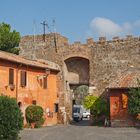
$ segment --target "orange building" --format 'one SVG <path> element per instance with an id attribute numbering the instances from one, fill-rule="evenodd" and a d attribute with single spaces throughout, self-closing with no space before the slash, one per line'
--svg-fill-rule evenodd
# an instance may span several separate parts
<path id="1" fill-rule="evenodd" d="M 134 88 L 138 88 L 139 86 L 137 80 L 140 76 L 140 72 L 139 70 L 131 69 L 133 70 L 126 71 L 122 74 L 110 84 L 108 90 L 109 88 L 110 105 L 110 116 L 111 126 L 122 126 L 120 127 L 129 126 L 138 126 L 140 125 L 135 119 L 132 115 L 129 114 L 128 109 L 128 95 L 129 89 Z"/>
<path id="2" fill-rule="evenodd" d="M 28 105 L 35 104 L 42 106 L 44 110 L 44 114 L 46 118 L 45 125 L 52 125 L 57 124 L 57 115 L 59 103 L 58 102 L 58 98 L 57 79 L 57 75 L 59 71 L 59 69 L 58 65 L 54 64 L 50 65 L 51 62 L 45 61 L 33 61 L 25 59 L 17 55 L 1 51 L 0 52 L 0 94 L 2 95 L 6 95 L 11 97 L 15 97 L 25 116 L 25 110 Z"/>

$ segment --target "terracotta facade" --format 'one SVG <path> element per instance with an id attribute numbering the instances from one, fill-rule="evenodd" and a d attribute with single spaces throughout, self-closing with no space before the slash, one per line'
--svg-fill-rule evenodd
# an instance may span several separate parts
<path id="1" fill-rule="evenodd" d="M 128 94 L 129 90 L 133 88 L 138 88 L 139 86 L 137 79 L 140 77 L 140 73 L 139 69 L 133 68 L 131 68 L 123 73 L 111 83 L 108 88 L 109 92 L 110 102 L 110 114 L 111 126 L 139 126 L 140 124 L 135 118 L 135 117 L 129 114 L 128 109 L 128 98 L 129 100 Z"/>
<path id="2" fill-rule="evenodd" d="M 111 126 L 123 126 L 121 127 L 128 126 L 135 126 L 135 123 L 133 118 L 128 112 L 128 91 L 127 89 L 123 90 L 125 89 L 112 89 L 110 92 L 110 116 Z"/>
<path id="3" fill-rule="evenodd" d="M 58 118 L 56 109 L 58 106 L 58 97 L 57 80 L 57 76 L 58 70 L 51 69 L 47 69 L 47 65 L 43 64 L 42 65 L 38 63 L 34 65 L 27 65 L 24 63 L 22 63 L 23 59 L 19 57 L 21 60 L 21 63 L 18 62 L 14 62 L 11 60 L 6 60 L 0 57 L 0 93 L 1 95 L 5 95 L 16 98 L 17 101 L 20 106 L 20 107 L 23 112 L 23 113 L 25 117 L 25 110 L 28 105 L 35 104 L 42 106 L 44 110 L 44 115 L 46 119 L 44 126 L 45 125 L 52 125 L 57 124 L 57 118 Z M 24 80 L 22 78 L 22 72 L 27 74 L 24 74 Z M 10 71 L 12 71 L 12 76 L 10 76 Z M 8 57 L 8 53 L 4 54 Z M 23 85 L 22 80 L 25 82 L 23 86 L 22 83 Z M 30 63 L 35 63 L 31 61 L 30 61 Z M 13 81 L 12 85 L 10 82 L 12 82 Z M 14 56 L 15 55 L 11 56 L 14 57 Z"/>

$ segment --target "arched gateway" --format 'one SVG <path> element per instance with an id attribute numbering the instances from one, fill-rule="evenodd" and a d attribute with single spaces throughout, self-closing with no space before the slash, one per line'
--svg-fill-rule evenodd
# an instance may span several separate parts
<path id="1" fill-rule="evenodd" d="M 79 91 L 79 93 L 76 92 L 78 88 L 80 89 L 81 86 L 86 85 L 85 87 L 87 86 L 88 88 L 89 84 L 89 60 L 87 58 L 79 57 L 71 57 L 67 59 L 64 62 L 64 75 L 66 84 L 66 88 L 68 88 L 65 90 L 70 90 L 72 95 L 71 100 L 73 100 L 73 103 L 80 104 L 81 104 L 85 94 L 87 93 L 82 93 Z M 84 95 L 81 95 L 82 94 Z"/>

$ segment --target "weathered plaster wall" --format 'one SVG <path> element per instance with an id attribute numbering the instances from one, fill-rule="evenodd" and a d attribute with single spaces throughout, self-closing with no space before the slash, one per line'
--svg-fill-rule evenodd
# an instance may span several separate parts
<path id="1" fill-rule="evenodd" d="M 58 98 L 57 77 L 57 73 L 56 72 L 52 72 L 48 75 L 47 80 L 47 88 L 44 89 L 43 86 L 43 79 L 42 82 L 36 77 L 41 76 L 47 75 L 46 74 L 45 69 L 42 69 L 28 66 L 24 65 L 18 64 L 0 59 L 0 96 L 1 94 L 16 98 L 17 100 L 17 102 L 21 102 L 21 109 L 25 116 L 25 110 L 28 105 L 31 105 L 33 100 L 35 100 L 37 104 L 38 105 L 42 106 L 45 112 L 46 120 L 45 125 L 53 124 L 57 124 L 57 113 L 55 113 L 54 108 L 54 104 L 57 103 L 58 103 Z M 15 69 L 14 70 L 14 84 L 15 88 L 12 90 L 10 89 L 9 82 L 9 68 Z M 27 73 L 27 84 L 25 87 L 21 87 L 20 81 L 21 79 L 21 70 L 25 70 Z M 48 107 L 50 110 L 50 112 L 53 112 L 53 117 L 48 116 L 46 110 Z"/>

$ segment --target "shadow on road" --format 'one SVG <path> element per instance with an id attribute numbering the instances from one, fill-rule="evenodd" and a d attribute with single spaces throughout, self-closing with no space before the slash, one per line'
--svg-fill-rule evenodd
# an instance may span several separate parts
<path id="1" fill-rule="evenodd" d="M 88 119 L 84 119 L 78 122 L 75 122 L 75 121 L 71 123 L 71 125 L 80 126 L 90 126 L 91 124 L 90 125 L 90 120 Z"/>

